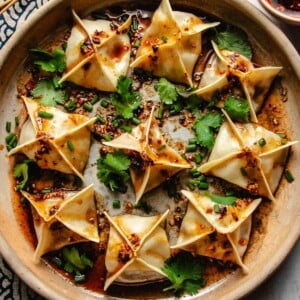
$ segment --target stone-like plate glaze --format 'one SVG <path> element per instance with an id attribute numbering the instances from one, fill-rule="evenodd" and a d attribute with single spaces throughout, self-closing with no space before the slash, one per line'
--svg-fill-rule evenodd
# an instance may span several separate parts
<path id="1" fill-rule="evenodd" d="M 196 297 L 200 299 L 234 299 L 239 298 L 248 293 L 272 273 L 289 252 L 299 237 L 300 229 L 300 203 L 299 199 L 300 189 L 299 179 L 300 175 L 300 153 L 297 144 L 292 151 L 288 166 L 296 180 L 291 184 L 287 184 L 284 180 L 276 194 L 278 200 L 269 213 L 266 233 L 253 243 L 246 256 L 245 262 L 249 268 L 249 275 L 244 275 L 239 271 L 219 282 L 202 290 Z M 258 11 L 245 1 L 235 0 L 175 0 L 171 2 L 174 7 L 212 14 L 228 23 L 232 21 L 247 32 L 254 46 L 255 54 L 259 62 L 265 65 L 280 65 L 284 67 L 282 74 L 282 83 L 288 90 L 288 100 L 285 104 L 287 108 L 292 135 L 294 140 L 300 140 L 300 120 L 299 115 L 300 109 L 298 105 L 300 90 L 300 59 L 296 51 L 284 35 Z M 0 63 L 0 129 L 1 143 L 4 143 L 6 121 L 14 118 L 18 110 L 16 99 L 16 80 L 29 48 L 35 46 L 47 36 L 55 33 L 56 29 L 67 24 L 71 24 L 71 5 L 80 14 L 86 13 L 96 8 L 106 7 L 115 3 L 127 8 L 130 0 L 112 0 L 108 1 L 88 0 L 84 1 L 76 0 L 70 1 L 52 0 L 32 16 L 28 22 L 21 26 L 1 52 Z M 0 179 L 1 184 L 0 203 L 0 247 L 1 253 L 17 274 L 29 285 L 47 299 L 99 299 L 102 295 L 97 295 L 73 285 L 55 272 L 42 262 L 36 266 L 33 262 L 33 250 L 24 237 L 21 229 L 15 218 L 11 202 L 10 182 L 8 176 L 9 168 L 5 150 L 0 150 L 0 164 L 1 168 Z M 155 8 L 160 3 L 155 0 Z M 135 5 L 139 8 L 139 0 Z"/>

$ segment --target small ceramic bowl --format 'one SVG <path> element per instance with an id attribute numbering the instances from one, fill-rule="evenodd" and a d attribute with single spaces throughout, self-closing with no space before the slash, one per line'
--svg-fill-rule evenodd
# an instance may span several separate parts
<path id="1" fill-rule="evenodd" d="M 268 0 L 260 0 L 260 2 L 265 9 L 274 16 L 289 24 L 293 25 L 297 25 L 300 26 L 300 6 L 298 7 L 293 4 L 290 6 L 281 4 L 280 2 L 285 3 L 294 2 L 298 2 L 296 1 L 288 1 Z"/>

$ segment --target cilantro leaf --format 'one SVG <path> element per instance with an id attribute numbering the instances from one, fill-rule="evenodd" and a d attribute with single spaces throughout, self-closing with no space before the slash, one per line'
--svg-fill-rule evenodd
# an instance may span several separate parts
<path id="1" fill-rule="evenodd" d="M 218 204 L 229 206 L 232 206 L 236 204 L 237 198 L 238 197 L 230 196 L 222 196 L 209 193 L 207 193 L 207 196 L 214 202 Z"/>
<path id="2" fill-rule="evenodd" d="M 63 257 L 67 264 L 69 264 L 69 271 L 73 272 L 71 269 L 75 270 L 82 271 L 89 267 L 93 267 L 93 262 L 84 254 L 80 255 L 80 254 L 77 248 L 73 247 L 70 248 L 66 247 L 62 250 Z"/>
<path id="3" fill-rule="evenodd" d="M 58 72 L 62 73 L 66 68 L 65 56 L 65 52 L 61 49 L 56 48 L 52 53 L 46 51 L 42 49 L 31 49 L 31 52 L 35 53 L 36 55 L 40 57 L 40 60 L 34 61 L 34 64 L 40 66 L 43 71 L 54 73 L 52 72 Z"/>
<path id="4" fill-rule="evenodd" d="M 129 168 L 130 164 L 130 160 L 127 155 L 120 151 L 115 151 L 117 152 L 107 154 L 105 157 L 101 158 L 97 161 L 97 167 L 98 171 L 97 175 L 101 182 L 102 182 L 113 191 L 126 192 L 127 188 L 126 183 L 130 177 L 128 173 Z"/>
<path id="5" fill-rule="evenodd" d="M 36 86 L 31 92 L 32 96 L 35 98 L 40 98 L 39 102 L 41 105 L 48 106 L 56 106 L 56 104 L 60 104 L 64 102 L 64 94 L 63 90 L 55 89 L 53 82 L 53 80 L 48 79 L 44 79 L 40 81 L 39 81 Z"/>
<path id="6" fill-rule="evenodd" d="M 111 94 L 111 99 L 112 103 L 116 108 L 119 113 L 126 119 L 131 119 L 134 115 L 134 111 L 141 106 L 141 97 L 139 93 L 140 92 L 134 91 L 132 89 L 132 79 L 124 76 L 120 76 L 118 79 L 117 88 L 117 93 Z"/>
<path id="7" fill-rule="evenodd" d="M 161 102 L 168 105 L 172 105 L 177 100 L 178 96 L 177 90 L 175 86 L 165 78 L 160 78 L 159 82 L 154 86 L 155 90 L 158 92 Z"/>
<path id="8" fill-rule="evenodd" d="M 195 130 L 197 143 L 201 146 L 209 149 L 213 147 L 215 139 L 214 134 L 214 132 L 218 130 L 221 125 L 223 121 L 223 119 L 221 115 L 217 113 L 208 113 L 202 117 L 197 119 L 193 126 L 194 132 Z"/>
<path id="9" fill-rule="evenodd" d="M 194 256 L 187 252 L 179 252 L 176 256 L 172 257 L 165 261 L 165 264 L 162 270 L 167 276 L 170 281 L 171 281 L 172 285 L 164 289 L 164 291 L 174 289 L 176 296 L 180 297 L 185 291 L 191 295 L 197 293 L 198 289 L 205 285 L 205 280 L 202 276 L 204 271 L 204 267 L 201 261 L 199 256 Z"/>
<path id="10" fill-rule="evenodd" d="M 249 122 L 249 117 L 250 107 L 248 102 L 246 99 L 238 98 L 237 98 L 233 96 L 230 96 L 225 100 L 224 104 L 224 108 L 232 120 L 239 122 Z"/>
<path id="11" fill-rule="evenodd" d="M 216 37 L 214 39 L 219 48 L 219 49 L 224 50 L 224 49 L 233 51 L 238 53 L 246 57 L 250 60 L 251 60 L 252 56 L 252 50 L 250 45 L 248 41 L 247 35 L 241 30 L 236 28 L 230 27 L 228 27 L 226 31 L 217 33 Z"/>
<path id="12" fill-rule="evenodd" d="M 33 161 L 29 160 L 25 160 L 25 161 L 19 164 L 17 164 L 14 166 L 13 173 L 14 178 L 20 179 L 17 185 L 16 186 L 16 190 L 18 190 L 19 191 L 24 189 L 28 181 L 29 177 L 29 164 Z"/>

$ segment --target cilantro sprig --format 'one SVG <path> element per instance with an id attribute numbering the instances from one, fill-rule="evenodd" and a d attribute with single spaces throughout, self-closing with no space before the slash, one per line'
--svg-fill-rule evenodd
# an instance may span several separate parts
<path id="1" fill-rule="evenodd" d="M 44 71 L 52 73 L 56 72 L 63 73 L 66 68 L 66 63 L 65 52 L 61 49 L 54 49 L 52 53 L 49 52 L 42 49 L 36 48 L 38 49 L 31 49 L 30 51 L 36 55 L 39 59 L 35 61 L 34 60 L 34 64 L 40 66 L 40 68 Z"/>
<path id="2" fill-rule="evenodd" d="M 134 111 L 140 107 L 141 103 L 141 97 L 138 91 L 133 91 L 132 88 L 132 79 L 128 77 L 124 76 L 120 76 L 118 79 L 117 86 L 117 93 L 115 93 L 111 94 L 111 100 L 112 104 L 116 107 L 117 111 L 126 119 L 130 119 L 134 117 Z"/>
<path id="3" fill-rule="evenodd" d="M 13 170 L 13 174 L 14 178 L 18 179 L 18 184 L 17 182 L 16 189 L 18 191 L 22 190 L 26 187 L 29 177 L 29 165 L 34 161 L 27 159 L 29 160 L 25 160 L 21 163 L 15 165 Z"/>
<path id="4" fill-rule="evenodd" d="M 180 297 L 186 291 L 189 295 L 193 295 L 197 293 L 199 289 L 203 287 L 207 283 L 203 277 L 204 270 L 204 266 L 199 256 L 194 256 L 187 252 L 180 252 L 175 256 L 170 258 L 166 261 L 164 266 L 161 270 L 165 273 L 172 284 L 168 287 L 164 289 L 164 291 L 173 290 L 175 291 L 175 296 Z"/>
<path id="5" fill-rule="evenodd" d="M 220 127 L 223 121 L 223 120 L 222 116 L 218 113 L 210 112 L 196 120 L 193 126 L 194 132 L 195 130 L 197 144 L 203 147 L 210 149 L 213 147 L 215 140 L 214 134 Z"/>
<path id="6" fill-rule="evenodd" d="M 217 33 L 214 39 L 220 50 L 230 50 L 238 53 L 246 57 L 250 60 L 251 60 L 252 56 L 252 50 L 250 45 L 248 41 L 247 35 L 241 30 L 233 27 L 228 27 L 225 31 Z"/>
<path id="7" fill-rule="evenodd" d="M 115 151 L 117 152 L 107 154 L 106 156 L 100 158 L 97 162 L 97 167 L 98 171 L 97 175 L 100 181 L 104 183 L 111 191 L 116 191 L 124 193 L 127 191 L 127 187 L 126 183 L 129 181 L 130 177 L 128 172 L 130 164 L 130 160 L 126 154 L 120 151 Z"/>
<path id="8" fill-rule="evenodd" d="M 48 106 L 54 106 L 54 107 L 58 104 L 63 104 L 64 102 L 64 91 L 59 88 L 61 87 L 57 87 L 54 83 L 56 77 L 55 77 L 51 79 L 43 79 L 38 82 L 35 88 L 31 91 L 31 95 L 38 100 L 41 105 Z"/>
<path id="9" fill-rule="evenodd" d="M 65 247 L 62 249 L 61 256 L 56 256 L 52 258 L 52 262 L 56 264 L 57 266 L 65 271 L 70 274 L 74 274 L 74 280 L 76 283 L 80 283 L 84 282 L 86 278 L 85 271 L 93 267 L 93 262 L 90 258 L 89 259 L 85 253 L 80 253 L 78 249 L 76 247 L 72 246 L 73 247 Z"/>
<path id="10" fill-rule="evenodd" d="M 174 85 L 166 79 L 164 78 L 160 78 L 158 83 L 154 86 L 155 90 L 158 92 L 161 102 L 167 105 L 171 105 L 175 102 L 177 101 L 178 97 L 176 86 Z"/>
<path id="11" fill-rule="evenodd" d="M 225 110 L 233 121 L 242 122 L 240 123 L 246 122 L 244 123 L 249 122 L 250 112 L 250 108 L 249 104 L 247 100 L 242 98 L 235 98 L 237 97 L 231 95 L 225 100 L 224 104 L 224 108 Z"/>

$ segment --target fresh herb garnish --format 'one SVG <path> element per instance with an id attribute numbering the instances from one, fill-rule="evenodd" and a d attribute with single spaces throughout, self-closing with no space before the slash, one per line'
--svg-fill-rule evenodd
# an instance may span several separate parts
<path id="1" fill-rule="evenodd" d="M 238 198 L 233 196 L 224 196 L 216 195 L 211 193 L 207 193 L 207 196 L 214 202 L 218 204 L 229 206 L 231 206 L 235 205 Z"/>
<path id="2" fill-rule="evenodd" d="M 210 149 L 213 147 L 215 140 L 214 134 L 220 127 L 223 121 L 223 119 L 221 115 L 217 113 L 207 113 L 207 114 L 201 117 L 196 120 L 193 126 L 194 131 L 195 131 L 197 142 L 197 144 L 203 147 Z"/>
<path id="3" fill-rule="evenodd" d="M 232 120 L 243 123 L 245 123 L 249 122 L 249 116 L 250 108 L 249 104 L 247 100 L 242 98 L 237 98 L 234 96 L 230 96 L 225 100 L 224 104 L 224 108 Z"/>
<path id="4" fill-rule="evenodd" d="M 35 98 L 39 98 L 39 104 L 46 106 L 54 106 L 54 108 L 57 104 L 61 104 L 64 103 L 64 93 L 63 91 L 59 89 L 55 89 L 53 82 L 53 80 L 49 79 L 43 79 L 38 82 L 36 86 L 31 92 L 32 96 Z"/>
<path id="5" fill-rule="evenodd" d="M 49 72 L 54 73 L 52 72 L 57 72 L 62 73 L 66 68 L 65 56 L 65 52 L 61 49 L 54 49 L 52 53 L 46 51 L 41 49 L 31 49 L 30 51 L 40 58 L 40 60 L 34 61 L 34 64 L 40 66 L 43 71 Z"/>
<path id="6" fill-rule="evenodd" d="M 250 60 L 251 60 L 252 56 L 252 50 L 250 44 L 249 44 L 247 36 L 242 30 L 235 28 L 229 26 L 225 31 L 217 33 L 217 34 L 214 40 L 218 46 L 220 50 L 228 50 L 236 52 L 244 56 Z"/>
<path id="7" fill-rule="evenodd" d="M 167 276 L 170 281 L 171 281 L 172 285 L 164 289 L 164 291 L 175 290 L 175 294 L 178 298 L 186 291 L 189 295 L 193 295 L 197 293 L 199 289 L 203 287 L 207 283 L 203 277 L 204 270 L 204 266 L 199 256 L 194 256 L 187 252 L 180 252 L 175 256 L 170 258 L 166 261 L 164 266 L 162 270 Z"/>
<path id="8" fill-rule="evenodd" d="M 29 177 L 29 164 L 32 163 L 32 160 L 25 160 L 24 162 L 17 164 L 14 166 L 13 173 L 14 178 L 18 179 L 18 182 L 16 186 L 16 190 L 19 191 L 24 189 L 28 181 Z"/>
<path id="9" fill-rule="evenodd" d="M 120 76 L 118 80 L 117 87 L 117 93 L 111 94 L 111 99 L 112 103 L 116 108 L 119 113 L 126 119 L 130 119 L 134 117 L 134 111 L 141 106 L 141 97 L 138 91 L 133 91 L 132 88 L 132 79 L 124 76 Z"/>
<path id="10" fill-rule="evenodd" d="M 38 116 L 42 118 L 49 119 L 53 118 L 54 115 L 51 113 L 44 111 L 38 111 Z"/>
<path id="11" fill-rule="evenodd" d="M 145 201 L 139 201 L 139 203 L 135 205 L 134 206 L 135 209 L 139 209 L 143 210 L 146 214 L 152 213 L 151 212 L 153 208 Z"/>
<path id="12" fill-rule="evenodd" d="M 117 152 L 107 154 L 105 157 L 101 158 L 97 161 L 97 167 L 98 171 L 97 175 L 101 182 L 102 182 L 112 191 L 118 191 L 123 193 L 127 191 L 127 187 L 126 184 L 130 177 L 128 173 L 129 168 L 130 164 L 130 160 L 127 155 L 120 151 L 115 151 Z"/>
<path id="13" fill-rule="evenodd" d="M 8 134 L 5 138 L 5 139 L 7 151 L 10 151 L 17 146 L 18 140 L 17 135 L 15 133 L 12 133 Z"/>
<path id="14" fill-rule="evenodd" d="M 166 79 L 164 78 L 160 78 L 158 83 L 154 86 L 156 91 L 158 92 L 161 102 L 168 105 L 171 105 L 177 100 L 178 96 L 177 89 L 176 91 L 176 86 L 174 85 Z"/>
<path id="15" fill-rule="evenodd" d="M 286 169 L 284 172 L 284 175 L 287 181 L 290 183 L 294 181 L 294 178 L 290 171 Z"/>
<path id="16" fill-rule="evenodd" d="M 60 268 L 67 272 L 67 273 L 74 274 L 74 281 L 77 283 L 81 283 L 85 281 L 86 280 L 86 276 L 84 273 L 86 270 L 93 267 L 93 263 L 91 259 L 89 259 L 85 253 L 81 254 L 77 248 L 73 246 L 71 247 L 64 247 L 62 250 L 62 256 L 55 256 L 52 258 L 52 262 Z"/>

